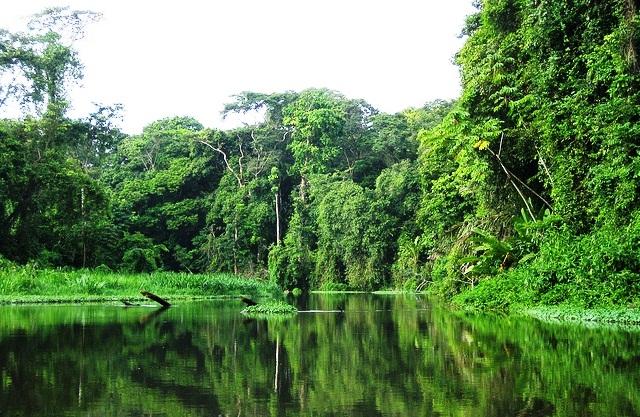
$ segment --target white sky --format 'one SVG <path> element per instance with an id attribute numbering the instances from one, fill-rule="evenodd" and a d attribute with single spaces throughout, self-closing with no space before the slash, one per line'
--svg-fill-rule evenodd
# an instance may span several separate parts
<path id="1" fill-rule="evenodd" d="M 80 86 L 71 91 L 72 116 L 84 116 L 92 109 L 92 101 L 106 104 L 121 103 L 125 106 L 122 128 L 129 133 L 138 133 L 146 124 L 163 117 L 181 115 L 193 116 L 208 127 L 229 127 L 221 122 L 220 111 L 231 95 L 247 90 L 267 93 L 318 87 L 334 89 L 351 98 L 363 98 L 381 111 L 394 112 L 438 98 L 449 99 L 457 97 L 460 91 L 458 68 L 452 64 L 452 57 L 464 41 L 458 38 L 465 16 L 473 12 L 470 0 L 208 0 L 155 1 L 131 0 L 4 0 L 0 12 L 0 26 L 12 30 L 22 29 L 27 17 L 47 7 L 62 6 L 101 12 L 104 18 L 88 28 L 86 37 L 77 46 L 85 68 L 85 76 Z"/>

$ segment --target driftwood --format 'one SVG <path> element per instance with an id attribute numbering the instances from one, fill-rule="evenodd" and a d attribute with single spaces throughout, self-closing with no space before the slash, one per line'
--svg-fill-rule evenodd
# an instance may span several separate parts
<path id="1" fill-rule="evenodd" d="M 170 307 L 171 305 L 169 302 L 154 294 L 147 291 L 141 291 L 141 294 L 150 299 L 158 303 L 164 307 Z"/>
<path id="2" fill-rule="evenodd" d="M 251 306 L 257 305 L 258 303 L 246 297 L 241 297 L 241 301 L 243 301 L 246 305 Z"/>

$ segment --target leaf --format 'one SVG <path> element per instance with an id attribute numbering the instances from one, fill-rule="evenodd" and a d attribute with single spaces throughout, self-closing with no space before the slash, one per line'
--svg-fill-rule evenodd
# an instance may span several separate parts
<path id="1" fill-rule="evenodd" d="M 479 140 L 472 146 L 475 148 L 479 150 L 485 150 L 489 147 L 490 143 L 489 141 L 483 140 Z"/>

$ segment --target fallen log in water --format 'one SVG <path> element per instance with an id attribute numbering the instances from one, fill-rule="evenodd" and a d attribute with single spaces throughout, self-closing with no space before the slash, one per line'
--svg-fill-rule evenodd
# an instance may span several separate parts
<path id="1" fill-rule="evenodd" d="M 254 306 L 258 303 L 246 297 L 241 297 L 241 300 L 248 306 Z"/>
<path id="2" fill-rule="evenodd" d="M 141 291 L 141 294 L 150 299 L 160 304 L 164 307 L 170 307 L 171 305 L 169 302 L 158 296 L 150 292 L 146 291 Z"/>

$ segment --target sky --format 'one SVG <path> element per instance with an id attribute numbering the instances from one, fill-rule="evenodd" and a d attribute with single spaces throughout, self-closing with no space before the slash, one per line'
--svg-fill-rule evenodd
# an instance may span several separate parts
<path id="1" fill-rule="evenodd" d="M 229 128 L 241 120 L 222 120 L 220 114 L 224 104 L 232 101 L 232 96 L 246 90 L 267 93 L 310 88 L 327 88 L 338 91 L 350 98 L 362 98 L 380 110 L 392 113 L 436 99 L 454 99 L 460 94 L 459 72 L 452 59 L 465 40 L 459 37 L 465 16 L 473 12 L 470 0 L 186 0 L 175 1 L 154 0 L 24 0 L 3 2 L 0 18 L 0 27 L 15 31 L 23 28 L 28 16 L 47 7 L 69 6 L 74 9 L 90 10 L 102 13 L 102 20 L 87 27 L 86 37 L 76 44 L 85 68 L 84 76 L 79 85 L 70 90 L 71 116 L 82 117 L 93 109 L 92 103 L 124 104 L 123 121 L 119 124 L 126 133 L 139 133 L 144 126 L 163 117 L 192 116 L 208 127 Z"/>

